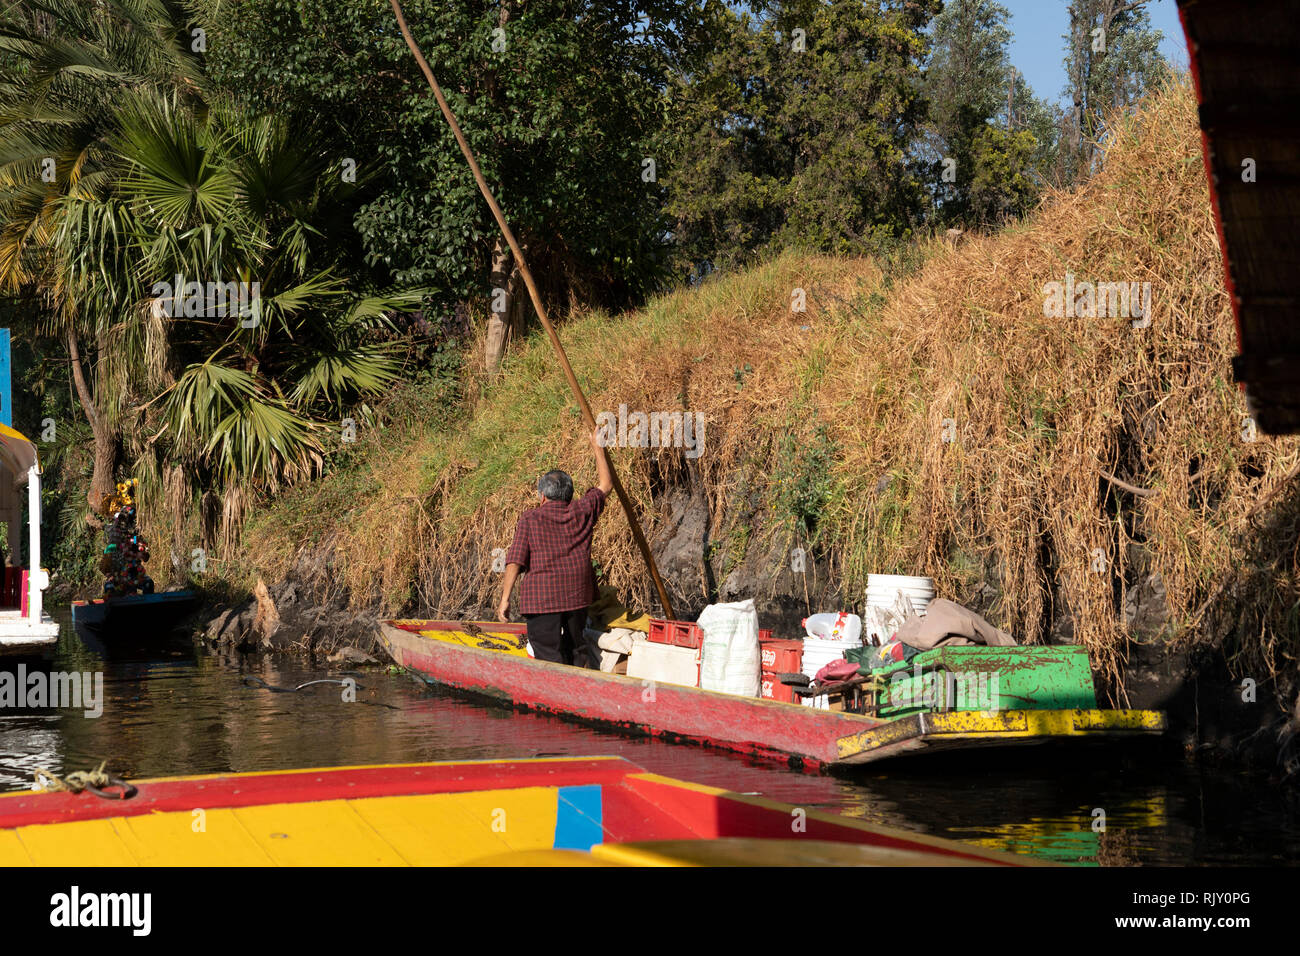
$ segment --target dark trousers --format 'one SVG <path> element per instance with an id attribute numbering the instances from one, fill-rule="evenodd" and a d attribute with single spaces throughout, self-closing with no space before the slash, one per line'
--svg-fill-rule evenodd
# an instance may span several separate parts
<path id="1" fill-rule="evenodd" d="M 601 652 L 595 639 L 588 641 L 584 634 L 587 617 L 586 607 L 574 610 L 544 614 L 524 614 L 527 625 L 527 635 L 536 659 L 594 669 L 599 669 Z"/>

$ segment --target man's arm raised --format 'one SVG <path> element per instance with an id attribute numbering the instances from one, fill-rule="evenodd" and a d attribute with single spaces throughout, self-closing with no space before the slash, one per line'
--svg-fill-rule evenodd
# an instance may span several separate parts
<path id="1" fill-rule="evenodd" d="M 597 472 L 597 487 L 607 496 L 613 489 L 613 479 L 606 452 L 600 441 L 600 429 L 596 429 L 591 434 L 590 439 L 594 454 Z"/>

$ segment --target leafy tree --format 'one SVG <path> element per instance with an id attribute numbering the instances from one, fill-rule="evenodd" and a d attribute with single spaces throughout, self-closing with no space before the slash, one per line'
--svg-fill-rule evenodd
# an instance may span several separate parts
<path id="1" fill-rule="evenodd" d="M 969 223 L 983 225 L 995 224 L 1025 212 L 1040 189 L 1031 172 L 1038 143 L 1032 132 L 1025 130 L 1011 132 L 990 124 L 986 124 L 976 131 L 969 144 L 970 175 L 963 191 Z"/>
<path id="2" fill-rule="evenodd" d="M 1045 187 L 1062 185 L 1059 175 L 1061 146 L 1061 111 L 1058 107 L 1037 96 L 1017 71 L 1013 67 L 1011 107 L 1005 118 L 1005 128 L 1012 132 L 1026 130 L 1033 135 L 1035 144 L 1027 173 L 1034 183 L 1036 193 Z"/>
<path id="3" fill-rule="evenodd" d="M 673 99 L 680 105 L 666 181 L 680 273 L 706 271 L 748 259 L 768 247 L 794 245 L 839 252 L 860 252 L 887 238 L 906 234 L 920 216 L 922 185 L 907 163 L 924 105 L 917 82 L 926 47 L 925 28 L 938 2 L 873 5 L 849 0 L 783 0 L 749 13 L 727 13 L 717 47 L 699 71 L 678 77 Z"/>
<path id="4" fill-rule="evenodd" d="M 951 0 L 934 19 L 932 55 L 925 76 L 925 86 L 930 102 L 929 113 L 931 126 L 944 142 L 954 142 L 991 120 L 1005 104 L 1011 71 L 1007 55 L 1011 34 L 1007 25 L 1010 15 L 1005 7 L 991 0 Z"/>
<path id="5" fill-rule="evenodd" d="M 668 75 L 686 69 L 706 46 L 714 1 L 606 0 L 408 0 L 402 6 L 413 35 L 431 65 L 551 304 L 600 303 L 616 307 L 634 302 L 657 285 L 663 272 L 666 224 L 660 212 L 664 158 L 654 148 L 667 111 Z M 209 52 L 215 78 L 227 88 L 245 91 L 255 104 L 291 113 L 333 136 L 336 155 L 371 173 L 374 188 L 355 219 L 369 260 L 390 270 L 398 284 L 427 286 L 444 302 L 472 301 L 493 306 L 517 328 L 526 297 L 520 278 L 445 122 L 397 29 L 388 0 L 249 0 L 234 6 L 205 3 L 212 28 Z"/>
<path id="6" fill-rule="evenodd" d="M 923 81 L 930 107 L 923 154 L 929 165 L 938 221 L 947 225 L 986 226 L 1027 210 L 1041 188 L 1052 160 L 1055 137 L 1048 111 L 1011 65 L 1006 49 L 1011 38 L 1008 9 L 992 0 L 952 0 L 934 20 L 932 56 Z"/>
<path id="7" fill-rule="evenodd" d="M 94 463 L 88 498 L 95 503 L 111 490 L 120 441 L 118 424 L 110 410 L 100 406 L 84 374 L 80 352 L 88 343 L 92 370 L 106 331 L 67 297 L 61 262 L 54 248 L 63 197 L 87 195 L 102 184 L 107 138 L 113 131 L 115 106 L 133 90 L 149 84 L 166 84 L 192 96 L 202 87 L 197 63 L 182 41 L 184 17 L 176 5 L 165 0 L 49 0 L 43 3 L 12 3 L 0 13 L 0 292 L 24 295 L 46 318 L 45 329 L 66 341 L 78 399 L 93 433 Z"/>
<path id="8" fill-rule="evenodd" d="M 1107 116 L 1112 112 L 1132 105 L 1165 74 L 1169 66 L 1157 49 L 1164 35 L 1151 28 L 1144 0 L 1071 0 L 1069 5 L 1070 25 L 1065 63 L 1068 77 L 1066 93 L 1072 103 L 1062 128 L 1067 146 L 1062 152 L 1062 177 L 1069 182 L 1095 171 L 1106 132 Z"/>

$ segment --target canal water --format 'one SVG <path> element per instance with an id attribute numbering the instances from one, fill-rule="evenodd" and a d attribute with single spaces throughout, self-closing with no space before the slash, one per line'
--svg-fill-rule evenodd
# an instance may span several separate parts
<path id="1" fill-rule="evenodd" d="M 655 772 L 909 830 L 1076 865 L 1274 865 L 1300 862 L 1300 816 L 1266 780 L 1251 775 L 1199 770 L 1164 752 L 1123 755 L 1107 750 L 1088 751 L 1059 760 L 1046 748 L 1024 749 L 999 760 L 904 759 L 833 775 L 804 774 L 774 764 L 699 747 L 626 736 L 467 700 L 386 670 L 213 655 L 182 638 L 109 652 L 76 634 L 65 611 L 54 610 L 62 631 L 50 669 L 103 674 L 102 715 L 89 717 L 81 710 L 0 708 L 0 791 L 28 788 L 38 767 L 62 774 L 107 762 L 110 770 L 128 779 L 171 775 L 416 761 L 580 755 L 619 755 Z M 274 690 L 354 673 L 357 700 L 347 703 L 338 684 L 317 684 L 292 693 Z"/>

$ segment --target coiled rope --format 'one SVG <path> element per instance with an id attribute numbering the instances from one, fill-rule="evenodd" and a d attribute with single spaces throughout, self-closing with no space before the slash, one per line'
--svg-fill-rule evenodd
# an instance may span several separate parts
<path id="1" fill-rule="evenodd" d="M 107 761 L 103 761 L 94 771 L 75 771 L 62 777 L 44 768 L 39 768 L 34 771 L 35 789 L 45 792 L 69 792 L 77 795 L 85 790 L 105 799 L 122 800 L 129 799 L 137 794 L 137 788 L 118 777 L 105 772 Z"/>

